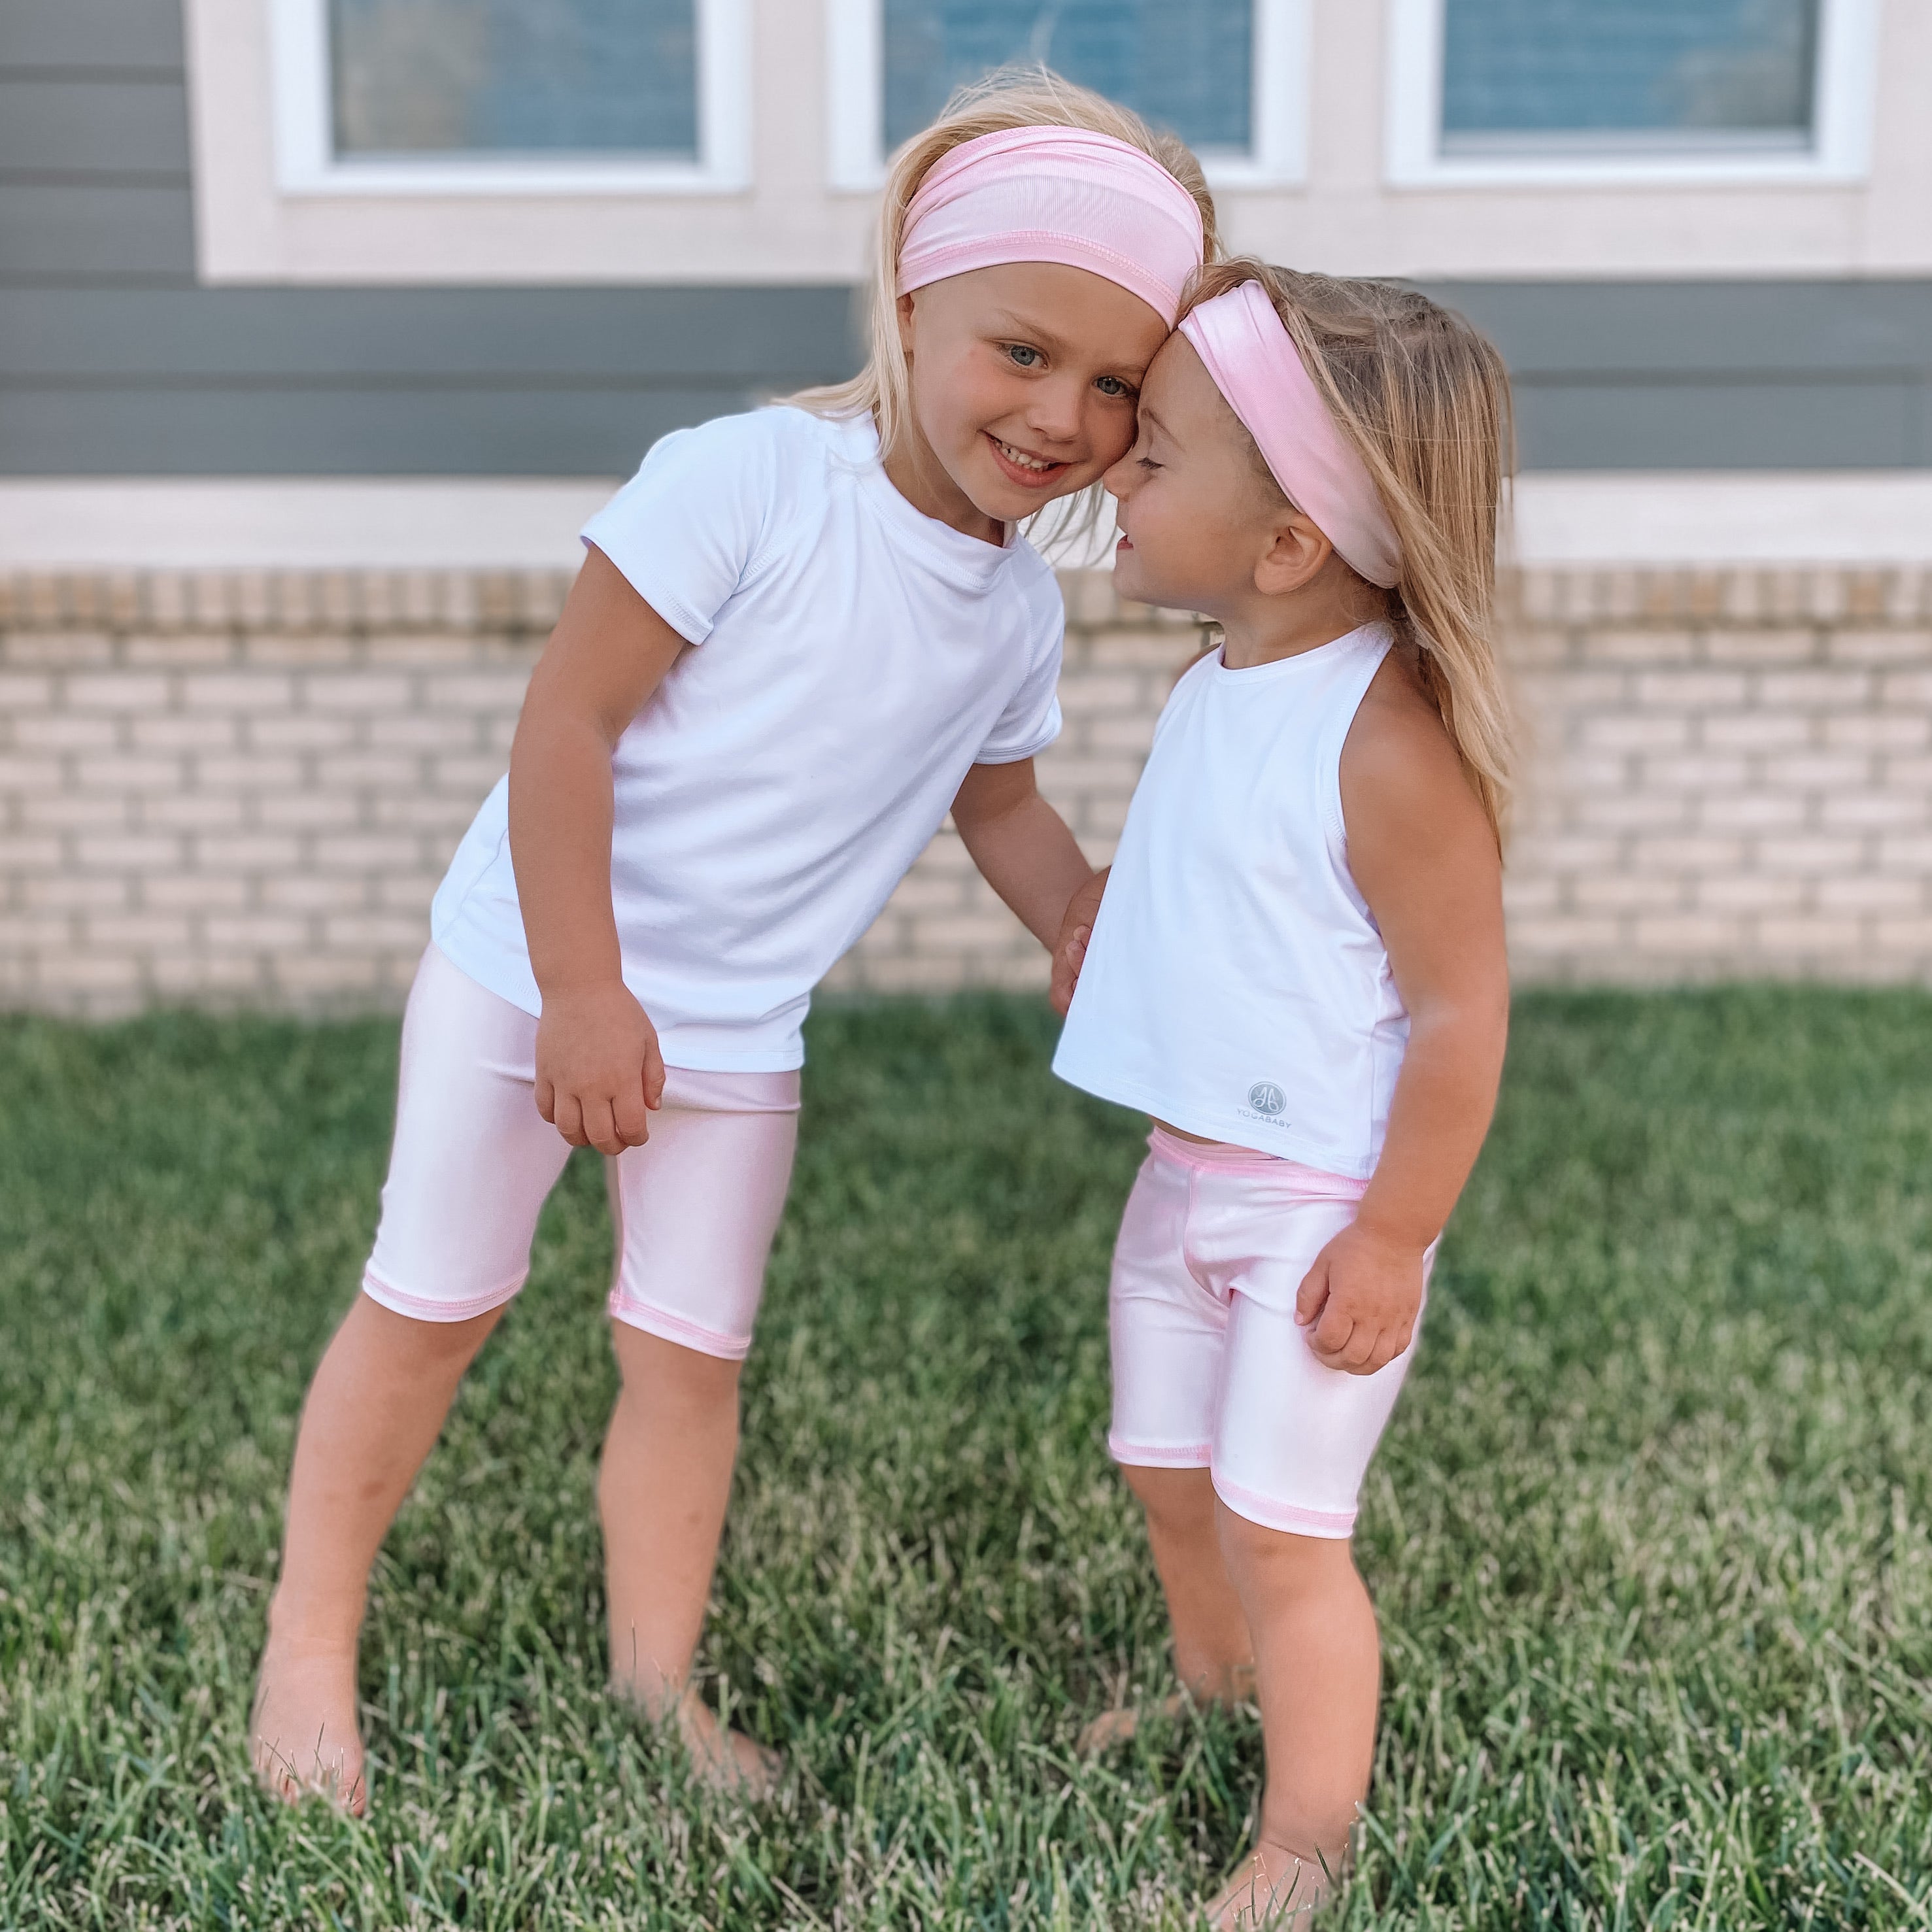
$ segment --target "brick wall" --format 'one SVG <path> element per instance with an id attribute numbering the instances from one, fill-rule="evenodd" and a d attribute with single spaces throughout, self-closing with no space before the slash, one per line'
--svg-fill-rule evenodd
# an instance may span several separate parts
<path id="1" fill-rule="evenodd" d="M 157 1001 L 256 1004 L 313 1010 L 397 1002 L 424 940 L 427 904 L 449 851 L 505 760 L 524 678 L 566 588 L 562 577 L 364 574 L 0 580 L 0 1004 L 100 1014 Z M 1522 979 L 1633 981 L 1757 974 L 1932 980 L 1932 572 L 1535 572 L 1512 581 L 1509 649 L 1532 748 L 1509 874 L 1513 952 Z M 1042 782 L 1096 857 L 1111 850 L 1160 700 L 1196 643 L 1190 622 L 1115 603 L 1104 574 L 1070 575 L 1066 736 L 1042 763 Z M 1041 956 L 976 880 L 951 832 L 944 831 L 832 983 L 892 989 L 1040 982 Z"/>

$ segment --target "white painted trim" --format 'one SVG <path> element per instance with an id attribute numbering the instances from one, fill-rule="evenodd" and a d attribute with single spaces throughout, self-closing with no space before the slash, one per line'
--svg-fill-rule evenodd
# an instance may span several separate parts
<path id="1" fill-rule="evenodd" d="M 1546 188 L 1694 184 L 1785 185 L 1858 182 L 1869 173 L 1882 0 L 1822 0 L 1813 142 L 1804 150 L 1722 150 L 1620 155 L 1535 154 L 1447 155 L 1441 151 L 1444 0 L 1388 0 L 1388 56 L 1386 70 L 1384 165 L 1389 184 L 1408 188 L 1524 187 Z"/>
<path id="2" fill-rule="evenodd" d="M 1246 154 L 1208 150 L 1200 156 L 1209 182 L 1216 189 L 1293 186 L 1306 180 L 1312 0 L 1255 0 L 1255 41 L 1252 62 L 1253 148 Z M 889 158 L 883 148 L 884 0 L 826 0 L 829 183 L 839 193 L 873 193 L 884 184 Z"/>
<path id="3" fill-rule="evenodd" d="M 575 532 L 614 489 L 617 478 L 250 478 L 14 480 L 0 482 L 0 570 L 440 568 L 574 568 L 581 554 Z M 1932 471 L 1857 472 L 1533 472 L 1519 481 L 1514 550 L 1522 563 L 1544 566 L 1932 566 Z"/>
<path id="4" fill-rule="evenodd" d="M 483 157 L 370 162 L 343 161 L 334 152 L 331 127 L 327 0 L 268 0 L 277 189 L 288 196 L 465 195 L 473 196 L 704 194 L 740 192 L 750 183 L 751 0 L 697 0 L 699 157 L 695 163 L 624 156 Z"/>

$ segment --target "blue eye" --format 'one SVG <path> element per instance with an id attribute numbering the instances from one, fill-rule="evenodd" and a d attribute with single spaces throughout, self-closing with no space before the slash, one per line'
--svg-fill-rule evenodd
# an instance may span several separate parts
<path id="1" fill-rule="evenodd" d="M 1008 344 L 1005 350 L 1010 359 L 1019 367 L 1028 368 L 1036 366 L 1042 358 L 1040 352 L 1036 348 L 1025 344 Z"/>
<path id="2" fill-rule="evenodd" d="M 1136 392 L 1130 386 L 1117 376 L 1108 376 L 1096 380 L 1096 386 L 1111 398 L 1131 399 Z"/>

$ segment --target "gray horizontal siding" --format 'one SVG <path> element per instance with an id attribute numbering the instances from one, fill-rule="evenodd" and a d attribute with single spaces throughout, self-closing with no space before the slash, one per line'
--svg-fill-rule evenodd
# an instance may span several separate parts
<path id="1" fill-rule="evenodd" d="M 0 0 L 0 474 L 607 474 L 628 470 L 654 435 L 770 393 L 849 373 L 856 358 L 849 292 L 838 288 L 583 290 L 203 289 L 196 284 L 179 0 Z M 1932 282 L 1454 283 L 1432 288 L 1494 334 L 1514 372 L 1523 462 L 1532 469 L 1932 466 Z"/>

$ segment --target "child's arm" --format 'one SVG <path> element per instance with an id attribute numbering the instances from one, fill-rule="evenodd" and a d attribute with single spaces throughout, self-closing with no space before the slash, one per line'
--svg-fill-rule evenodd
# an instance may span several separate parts
<path id="1" fill-rule="evenodd" d="M 952 803 L 952 816 L 962 840 L 982 874 L 1005 903 L 1048 950 L 1055 949 L 1074 894 L 1095 876 L 1061 817 L 1038 793 L 1032 758 L 1002 764 L 976 764 L 970 770 Z"/>
<path id="2" fill-rule="evenodd" d="M 1475 1161 L 1493 1109 L 1507 1034 L 1508 993 L 1498 852 L 1489 824 L 1439 719 L 1403 667 L 1390 660 L 1373 685 L 1344 748 L 1340 776 L 1350 869 L 1379 927 L 1410 1022 L 1409 1040 L 1394 1094 L 1384 1150 L 1353 1224 L 1325 1246 L 1299 1289 L 1297 1311 L 1317 1355 L 1330 1367 L 1372 1374 L 1408 1346 L 1421 1300 L 1424 1251 L 1441 1232 Z"/>
<path id="3" fill-rule="evenodd" d="M 610 891 L 613 789 L 610 759 L 618 740 L 686 645 L 598 550 L 591 548 L 530 682 L 512 749 L 508 808 L 512 855 L 532 970 L 543 999 L 536 1046 L 536 1105 L 568 1142 L 614 1154 L 648 1138 L 647 1110 L 659 1104 L 664 1076 L 654 1028 L 624 983 Z"/>
<path id="4" fill-rule="evenodd" d="M 1053 946 L 1050 1000 L 1057 1011 L 1064 1018 L 1069 1012 L 1111 869 L 1110 866 L 1096 872 L 1070 898 Z"/>

